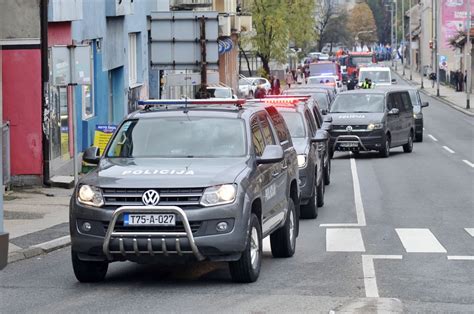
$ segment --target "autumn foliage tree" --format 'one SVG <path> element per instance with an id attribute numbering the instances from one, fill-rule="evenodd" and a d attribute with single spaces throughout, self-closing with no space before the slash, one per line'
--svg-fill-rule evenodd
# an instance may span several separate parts
<path id="1" fill-rule="evenodd" d="M 359 3 L 351 10 L 348 22 L 348 29 L 352 34 L 354 38 L 358 36 L 358 41 L 363 45 L 365 44 L 377 42 L 378 39 L 377 34 L 377 28 L 372 10 L 367 3 Z"/>

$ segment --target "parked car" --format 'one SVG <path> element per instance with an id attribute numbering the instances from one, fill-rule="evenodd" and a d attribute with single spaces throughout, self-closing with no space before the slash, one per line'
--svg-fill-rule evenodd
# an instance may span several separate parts
<path id="1" fill-rule="evenodd" d="M 70 224 L 72 265 L 77 279 L 81 282 L 95 282 L 104 280 L 110 262 L 127 260 L 142 263 L 150 263 L 175 260 L 184 261 L 228 261 L 232 280 L 239 282 L 252 282 L 258 279 L 262 261 L 262 239 L 269 235 L 273 257 L 291 257 L 295 252 L 299 221 L 298 214 L 300 194 L 297 155 L 283 117 L 276 112 L 271 115 L 264 108 L 242 106 L 242 100 L 161 100 L 157 101 L 139 101 L 144 109 L 128 115 L 115 132 L 103 155 L 94 147 L 88 148 L 83 155 L 84 162 L 98 165 L 96 169 L 83 177 L 76 186 L 70 202 Z"/>
<path id="2" fill-rule="evenodd" d="M 271 85 L 269 81 L 265 78 L 257 77 L 248 77 L 244 78 L 239 79 L 239 92 L 242 98 L 253 98 L 255 94 L 256 90 L 258 86 L 265 89 L 265 93 L 268 95 L 271 89 Z"/>
<path id="3" fill-rule="evenodd" d="M 339 93 L 331 107 L 330 114 L 333 120 L 330 135 L 330 156 L 336 151 L 352 151 L 356 153 L 363 151 L 378 150 L 381 157 L 389 157 L 390 149 L 394 147 L 403 146 L 403 150 L 408 153 L 412 152 L 415 133 L 415 128 L 413 114 L 413 108 L 408 90 L 370 89 L 363 90 L 351 91 Z"/>
<path id="4" fill-rule="evenodd" d="M 207 90 L 210 98 L 227 99 L 237 99 L 237 97 L 233 92 L 232 88 L 224 86 L 209 86 L 211 87 L 207 87 Z"/>

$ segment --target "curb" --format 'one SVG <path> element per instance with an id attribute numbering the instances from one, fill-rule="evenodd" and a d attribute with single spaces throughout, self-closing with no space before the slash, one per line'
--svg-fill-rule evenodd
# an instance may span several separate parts
<path id="1" fill-rule="evenodd" d="M 70 240 L 70 236 L 66 236 L 59 238 L 46 242 L 36 245 L 30 247 L 13 253 L 9 254 L 8 259 L 8 264 L 27 259 L 40 255 L 51 252 L 70 245 L 71 241 Z"/>
<path id="2" fill-rule="evenodd" d="M 472 117 L 474 116 L 474 113 L 471 112 L 466 110 L 441 97 L 436 96 L 424 91 L 420 89 L 420 92 L 427 96 L 432 97 L 436 99 L 446 105 L 460 112 Z"/>

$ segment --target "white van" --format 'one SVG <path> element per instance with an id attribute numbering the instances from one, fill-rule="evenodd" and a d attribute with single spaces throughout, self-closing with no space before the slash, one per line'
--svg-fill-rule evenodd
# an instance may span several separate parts
<path id="1" fill-rule="evenodd" d="M 369 79 L 375 84 L 375 87 L 380 86 L 388 86 L 394 84 L 396 84 L 396 80 L 391 78 L 391 72 L 390 68 L 386 67 L 361 67 L 359 70 L 359 76 L 358 80 L 360 87 L 367 77 Z"/>

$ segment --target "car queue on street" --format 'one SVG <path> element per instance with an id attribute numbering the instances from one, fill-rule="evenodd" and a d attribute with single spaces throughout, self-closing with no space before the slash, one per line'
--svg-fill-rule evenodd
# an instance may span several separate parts
<path id="1" fill-rule="evenodd" d="M 287 258 L 295 255 L 299 230 L 299 219 L 315 219 L 324 203 L 325 186 L 331 183 L 331 159 L 336 151 L 352 152 L 357 156 L 360 152 L 375 150 L 383 157 L 388 157 L 391 148 L 402 146 L 406 153 L 413 151 L 413 142 L 422 140 L 422 109 L 428 103 L 421 103 L 418 92 L 412 88 L 385 86 L 367 90 L 343 91 L 336 87 L 336 77 L 331 84 L 308 84 L 292 86 L 280 95 L 269 95 L 263 98 L 246 100 L 229 98 L 148 100 L 140 101 L 141 109 L 124 118 L 103 153 L 93 146 L 84 152 L 83 161 L 96 167 L 79 181 L 70 202 L 70 227 L 73 270 L 79 282 L 96 282 L 104 280 L 110 262 L 131 261 L 141 263 L 168 263 L 206 260 L 228 262 L 232 279 L 237 282 L 253 282 L 258 279 L 262 263 L 262 241 L 269 235 L 272 254 L 275 258 Z M 251 88 L 246 96 L 254 94 Z"/>

